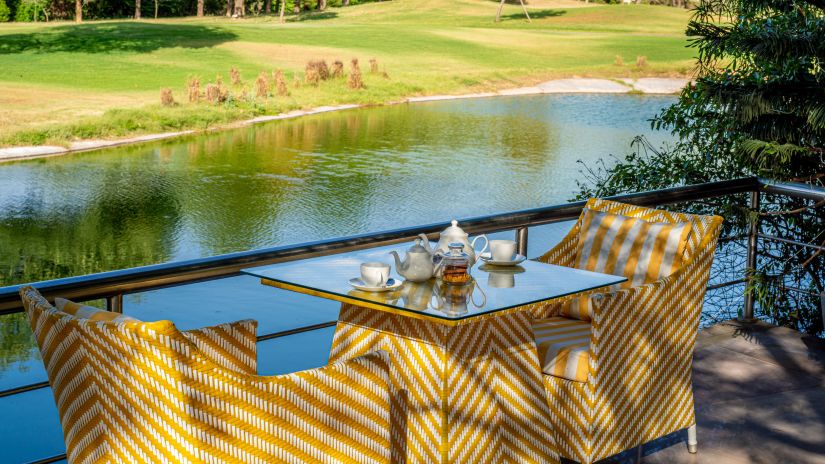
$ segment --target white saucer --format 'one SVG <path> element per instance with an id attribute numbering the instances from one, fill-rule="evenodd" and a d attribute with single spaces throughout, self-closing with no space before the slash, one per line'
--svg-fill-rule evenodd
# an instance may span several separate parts
<path id="1" fill-rule="evenodd" d="M 480 266 L 479 265 L 478 269 L 485 272 L 497 274 L 517 274 L 522 273 L 527 271 L 523 267 L 516 265 L 512 265 L 504 266 L 489 264 L 484 264 Z"/>
<path id="2" fill-rule="evenodd" d="M 361 278 L 357 277 L 349 280 L 349 284 L 358 290 L 368 292 L 384 292 L 394 290 L 400 287 L 403 283 L 403 281 L 399 279 L 395 279 L 391 278 L 388 280 L 386 285 L 380 286 L 375 287 L 366 285 Z"/>
<path id="3" fill-rule="evenodd" d="M 481 260 L 490 265 L 497 266 L 514 266 L 519 264 L 527 259 L 524 255 L 516 254 L 513 260 L 507 261 L 497 261 L 493 259 L 490 252 L 485 252 L 479 256 Z"/>

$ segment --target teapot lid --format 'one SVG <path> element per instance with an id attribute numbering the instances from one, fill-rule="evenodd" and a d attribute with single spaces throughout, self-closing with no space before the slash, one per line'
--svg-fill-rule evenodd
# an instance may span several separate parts
<path id="1" fill-rule="evenodd" d="M 444 229 L 441 233 L 441 235 L 448 235 L 446 236 L 455 235 L 459 235 L 466 236 L 467 234 L 457 225 L 458 221 L 454 219 L 451 222 L 451 226 Z"/>
<path id="2" fill-rule="evenodd" d="M 415 244 L 408 249 L 408 252 L 413 253 L 429 253 L 427 249 L 423 246 L 422 247 L 421 240 L 416 238 L 415 243 Z"/>

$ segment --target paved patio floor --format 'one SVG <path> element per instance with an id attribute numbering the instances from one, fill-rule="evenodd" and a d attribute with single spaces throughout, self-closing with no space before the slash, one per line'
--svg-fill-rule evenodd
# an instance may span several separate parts
<path id="1" fill-rule="evenodd" d="M 697 415 L 699 452 L 693 456 L 687 452 L 685 443 L 686 433 L 681 432 L 646 445 L 643 449 L 642 463 L 671 464 L 729 464 L 756 463 L 760 464 L 825 463 L 825 341 L 801 336 L 798 332 L 761 323 L 749 324 L 725 322 L 700 331 L 694 363 L 694 380 Z M 603 462 L 624 463 L 636 461 L 636 452 L 627 452 Z"/>

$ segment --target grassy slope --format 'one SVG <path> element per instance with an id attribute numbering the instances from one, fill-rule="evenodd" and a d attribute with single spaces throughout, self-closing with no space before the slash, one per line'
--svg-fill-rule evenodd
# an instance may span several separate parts
<path id="1" fill-rule="evenodd" d="M 679 9 L 640 5 L 605 5 L 582 8 L 582 4 L 568 0 L 533 0 L 531 10 L 535 21 L 527 24 L 517 7 L 507 6 L 502 23 L 492 22 L 497 3 L 479 0 L 395 0 L 332 10 L 282 25 L 273 16 L 234 21 L 220 18 L 143 21 L 108 21 L 82 24 L 0 24 L 0 114 L 0 145 L 59 143 L 75 138 L 106 137 L 193 127 L 198 128 L 265 113 L 337 103 L 378 103 L 418 94 L 460 93 L 525 85 L 556 77 L 581 76 L 685 75 L 691 67 L 691 56 L 683 32 L 689 13 Z M 178 102 L 184 98 L 184 83 L 189 75 L 199 76 L 204 86 L 219 73 L 228 82 L 227 71 L 232 65 L 240 69 L 248 88 L 260 70 L 285 69 L 288 76 L 301 75 L 306 60 L 318 58 L 347 60 L 360 57 L 368 89 L 352 92 L 341 81 L 291 89 L 291 97 L 242 102 L 219 107 L 184 104 L 171 109 L 157 106 L 159 87 L 173 87 Z M 391 79 L 367 74 L 367 59 L 375 57 Z M 633 64 L 637 55 L 646 55 L 649 66 L 639 70 Z M 628 66 L 614 65 L 616 55 L 621 55 Z"/>

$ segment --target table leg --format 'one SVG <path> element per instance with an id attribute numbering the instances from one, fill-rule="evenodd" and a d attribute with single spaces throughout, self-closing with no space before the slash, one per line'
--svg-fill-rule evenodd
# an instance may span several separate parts
<path id="1" fill-rule="evenodd" d="M 393 403 L 393 462 L 425 463 L 506 462 L 559 462 L 550 432 L 549 412 L 541 378 L 541 372 L 527 314 L 517 313 L 479 320 L 453 327 L 345 304 L 341 310 L 330 356 L 330 362 L 351 358 L 380 348 L 391 353 L 395 399 Z"/>

